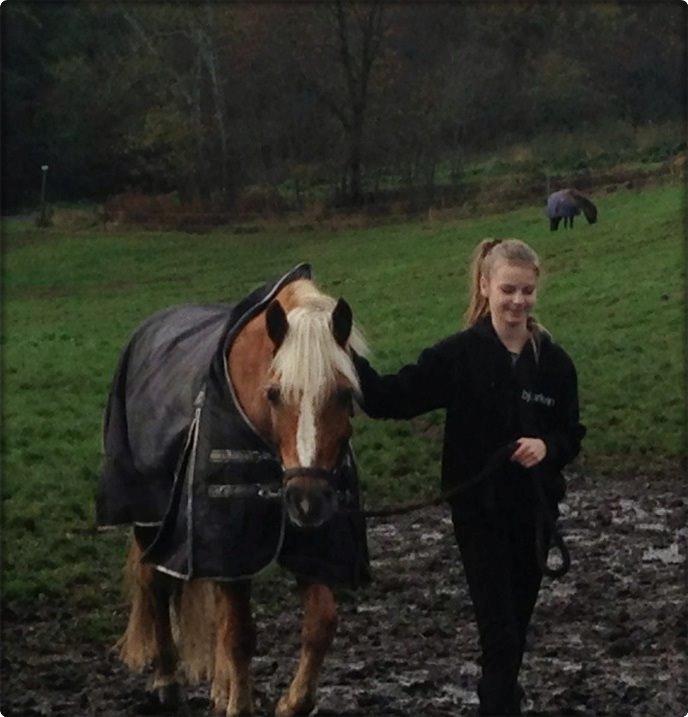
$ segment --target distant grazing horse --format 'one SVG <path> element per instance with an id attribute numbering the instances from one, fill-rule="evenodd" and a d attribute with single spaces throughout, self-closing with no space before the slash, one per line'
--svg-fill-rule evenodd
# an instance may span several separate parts
<path id="1" fill-rule="evenodd" d="M 553 193 L 549 197 L 547 203 L 547 215 L 550 221 L 550 230 L 556 231 L 562 218 L 564 219 L 564 227 L 568 226 L 573 227 L 574 216 L 578 216 L 582 210 L 589 224 L 594 224 L 597 220 L 597 209 L 593 203 L 574 189 L 564 189 Z"/>
<path id="2" fill-rule="evenodd" d="M 353 510 L 339 510 L 340 505 L 358 506 L 357 480 L 350 446 L 352 401 L 359 388 L 350 350 L 365 350 L 347 303 L 322 294 L 310 280 L 310 267 L 301 264 L 277 282 L 258 289 L 237 305 L 181 306 L 151 316 L 136 330 L 122 355 L 106 409 L 104 429 L 105 457 L 97 504 L 99 525 L 134 524 L 134 536 L 127 567 L 132 603 L 128 625 L 119 645 L 122 658 L 134 670 L 154 665 L 150 709 L 176 709 L 185 703 L 181 680 L 212 679 L 211 696 L 215 709 L 229 716 L 254 714 L 250 664 L 257 640 L 250 605 L 251 577 L 275 559 L 296 575 L 304 608 L 300 661 L 294 679 L 275 707 L 277 717 L 307 714 L 315 707 L 318 677 L 336 628 L 337 608 L 331 587 L 335 584 L 359 585 L 369 580 L 364 520 Z"/>

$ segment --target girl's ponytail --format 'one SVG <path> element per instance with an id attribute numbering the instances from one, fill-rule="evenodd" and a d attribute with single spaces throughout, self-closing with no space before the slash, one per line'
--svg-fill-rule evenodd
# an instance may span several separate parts
<path id="1" fill-rule="evenodd" d="M 483 264 L 485 259 L 495 246 L 501 243 L 501 239 L 484 239 L 474 250 L 470 266 L 470 277 L 469 302 L 464 317 L 466 327 L 471 327 L 484 316 L 489 312 L 489 306 L 487 298 L 482 295 L 480 289 L 480 280 L 483 275 Z"/>

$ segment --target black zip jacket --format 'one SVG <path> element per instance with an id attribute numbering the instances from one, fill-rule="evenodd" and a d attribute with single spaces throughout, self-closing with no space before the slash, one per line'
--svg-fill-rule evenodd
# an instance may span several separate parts
<path id="1" fill-rule="evenodd" d="M 442 489 L 447 490 L 477 474 L 498 448 L 523 436 L 540 438 L 546 443 L 547 453 L 537 472 L 542 476 L 546 494 L 553 506 L 563 497 L 565 490 L 561 469 L 578 454 L 586 430 L 579 420 L 576 371 L 572 359 L 543 331 L 537 342 L 527 342 L 514 365 L 511 355 L 495 333 L 489 315 L 471 328 L 451 336 L 422 352 L 417 363 L 405 366 L 396 374 L 380 376 L 363 357 L 354 357 L 363 395 L 363 409 L 369 416 L 379 418 L 410 418 L 438 408 L 446 409 L 442 465 Z M 499 491 L 508 502 L 532 503 L 532 496 L 515 477 L 525 471 L 516 464 L 510 464 L 503 473 L 504 487 Z M 475 490 L 458 501 L 468 509 L 479 500 L 483 504 L 487 500 L 485 490 Z"/>

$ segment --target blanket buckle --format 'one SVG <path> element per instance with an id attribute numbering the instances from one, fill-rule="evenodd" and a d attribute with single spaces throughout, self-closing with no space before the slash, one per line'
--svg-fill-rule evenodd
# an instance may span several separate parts
<path id="1" fill-rule="evenodd" d="M 278 499 L 282 497 L 282 489 L 281 485 L 276 488 L 269 486 L 260 486 L 257 492 L 257 495 L 262 498 L 271 499 Z"/>

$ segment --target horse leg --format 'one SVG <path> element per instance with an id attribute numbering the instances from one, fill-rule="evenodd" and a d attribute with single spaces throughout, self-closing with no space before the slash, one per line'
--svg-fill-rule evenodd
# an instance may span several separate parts
<path id="1" fill-rule="evenodd" d="M 218 629 L 216 646 L 215 671 L 211 694 L 216 711 L 226 708 L 226 717 L 236 717 L 254 714 L 250 665 L 256 644 L 256 630 L 251 611 L 250 599 L 251 595 L 251 584 L 249 581 L 223 584 L 218 587 Z"/>
<path id="2" fill-rule="evenodd" d="M 211 687 L 210 696 L 214 711 L 218 714 L 226 713 L 229 697 L 229 691 L 230 679 L 228 661 L 225 642 L 222 636 L 223 634 L 222 630 L 225 623 L 224 611 L 221 607 L 221 604 L 225 599 L 218 596 L 216 611 L 218 618 L 218 626 L 215 644 L 214 673 Z"/>
<path id="3" fill-rule="evenodd" d="M 155 668 L 151 697 L 156 703 L 168 706 L 178 705 L 183 699 L 176 681 L 177 654 L 172 635 L 169 610 L 170 598 L 178 587 L 175 580 L 161 574 L 150 565 L 141 562 L 142 554 L 152 538 L 153 531 L 136 526 L 125 570 L 125 579 L 130 601 L 130 613 L 126 631 L 118 643 L 120 656 L 124 663 L 134 671 L 142 671 L 152 662 Z"/>
<path id="4" fill-rule="evenodd" d="M 162 706 L 173 708 L 181 706 L 185 703 L 185 697 L 181 686 L 178 681 L 177 668 L 179 658 L 172 632 L 170 612 L 170 602 L 172 598 L 177 598 L 179 587 L 176 580 L 153 570 L 152 590 L 154 609 L 154 630 L 156 646 L 154 665 L 153 692 Z"/>
<path id="5" fill-rule="evenodd" d="M 324 658 L 333 640 L 337 624 L 337 608 L 333 593 L 329 587 L 321 584 L 300 584 L 300 589 L 304 607 L 304 615 L 302 629 L 302 645 L 299 665 L 295 676 L 288 690 L 279 701 L 275 713 L 275 717 L 291 717 L 309 714 L 315 706 L 317 685 Z"/>

